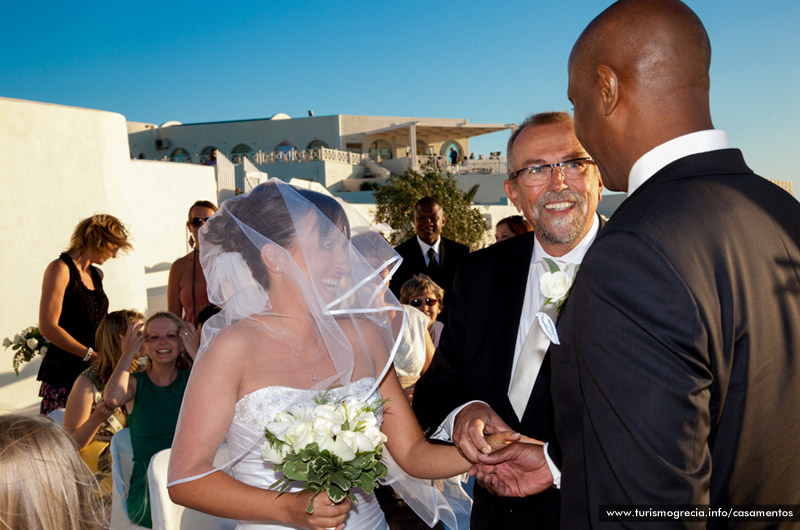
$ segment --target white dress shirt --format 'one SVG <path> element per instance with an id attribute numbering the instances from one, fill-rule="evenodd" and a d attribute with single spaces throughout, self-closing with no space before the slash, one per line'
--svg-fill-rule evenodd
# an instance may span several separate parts
<path id="1" fill-rule="evenodd" d="M 672 162 L 687 156 L 700 153 L 730 148 L 727 135 L 724 130 L 712 129 L 687 134 L 668 141 L 652 149 L 640 157 L 631 168 L 628 181 L 628 195 L 630 195 L 657 172 Z"/>
<path id="2" fill-rule="evenodd" d="M 579 264 L 593 242 L 599 230 L 599 217 L 595 215 L 592 225 L 587 233 L 574 249 L 563 256 L 556 258 L 546 253 L 537 238 L 534 243 L 534 251 L 531 257 L 522 310 L 521 312 L 512 366 L 512 380 L 519 356 L 521 350 L 536 314 L 544 303 L 545 297 L 541 294 L 539 286 L 539 276 L 545 269 L 533 263 L 544 258 L 556 259 L 573 264 Z M 449 414 L 432 438 L 448 441 L 451 441 L 455 417 L 464 407 L 477 401 L 471 401 L 456 408 Z"/>
<path id="3" fill-rule="evenodd" d="M 436 255 L 437 264 L 441 264 L 440 249 L 442 239 L 440 236 L 437 240 L 433 245 L 429 245 L 420 239 L 419 236 L 416 236 L 417 241 L 423 254 L 426 266 L 429 266 L 428 249 L 433 248 Z"/>

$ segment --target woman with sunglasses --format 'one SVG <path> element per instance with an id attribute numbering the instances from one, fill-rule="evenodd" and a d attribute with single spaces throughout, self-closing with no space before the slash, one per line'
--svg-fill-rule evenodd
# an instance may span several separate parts
<path id="1" fill-rule="evenodd" d="M 197 316 L 201 310 L 210 304 L 206 290 L 206 280 L 199 260 L 198 230 L 218 209 L 211 201 L 198 200 L 190 208 L 186 227 L 190 231 L 189 244 L 192 249 L 188 254 L 180 258 L 173 263 L 170 270 L 168 282 L 168 311 L 182 317 L 184 321 L 197 325 Z"/>
<path id="2" fill-rule="evenodd" d="M 439 339 L 444 326 L 437 318 L 443 307 L 444 289 L 437 284 L 428 276 L 424 274 L 416 274 L 402 285 L 399 298 L 401 303 L 414 307 L 425 314 L 429 319 L 428 329 L 435 348 L 438 347 Z"/>

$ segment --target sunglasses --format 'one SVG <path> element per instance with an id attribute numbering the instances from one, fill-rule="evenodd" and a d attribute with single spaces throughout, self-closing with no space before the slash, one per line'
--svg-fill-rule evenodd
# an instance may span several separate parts
<path id="1" fill-rule="evenodd" d="M 209 218 L 210 217 L 193 217 L 189 220 L 189 224 L 193 227 L 198 228 L 204 224 Z"/>
<path id="2" fill-rule="evenodd" d="M 426 298 L 424 300 L 419 298 L 412 299 L 409 303 L 412 307 L 418 308 L 422 306 L 423 302 L 424 304 L 429 307 L 436 305 L 438 303 L 438 299 Z"/>

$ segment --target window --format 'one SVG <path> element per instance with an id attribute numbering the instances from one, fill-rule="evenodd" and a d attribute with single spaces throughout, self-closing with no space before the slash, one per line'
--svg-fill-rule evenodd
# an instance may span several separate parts
<path id="1" fill-rule="evenodd" d="M 175 162 L 182 162 L 191 163 L 191 157 L 188 151 L 182 148 L 177 148 L 171 153 L 170 159 Z"/>
<path id="2" fill-rule="evenodd" d="M 359 143 L 346 143 L 346 151 L 361 154 L 363 148 L 363 144 Z"/>
<path id="3" fill-rule="evenodd" d="M 388 160 L 393 158 L 392 150 L 390 146 L 387 141 L 381 140 L 376 140 L 370 144 L 369 151 L 369 157 L 376 161 L 384 160 Z"/>
<path id="4" fill-rule="evenodd" d="M 235 146 L 231 152 L 231 157 L 234 163 L 240 163 L 241 159 L 249 157 L 252 153 L 253 149 L 249 145 L 245 144 L 239 144 Z"/>
<path id="5" fill-rule="evenodd" d="M 308 144 L 307 149 L 329 148 L 328 144 L 325 142 L 321 140 L 316 139 L 314 140 Z"/>

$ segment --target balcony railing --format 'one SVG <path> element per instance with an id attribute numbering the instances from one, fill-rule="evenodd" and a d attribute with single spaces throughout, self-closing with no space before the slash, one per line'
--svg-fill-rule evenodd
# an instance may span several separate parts
<path id="1" fill-rule="evenodd" d="M 261 150 L 254 153 L 231 154 L 230 159 L 237 164 L 241 164 L 242 158 L 246 158 L 256 165 L 264 165 L 274 163 L 288 163 L 318 161 L 329 161 L 357 165 L 361 162 L 362 158 L 368 156 L 363 154 L 321 147 L 312 149 L 298 150 L 275 151 L 267 153 Z M 206 165 L 210 155 L 196 155 L 192 157 L 181 156 L 177 157 L 164 156 L 161 160 L 173 162 L 192 163 Z"/>

